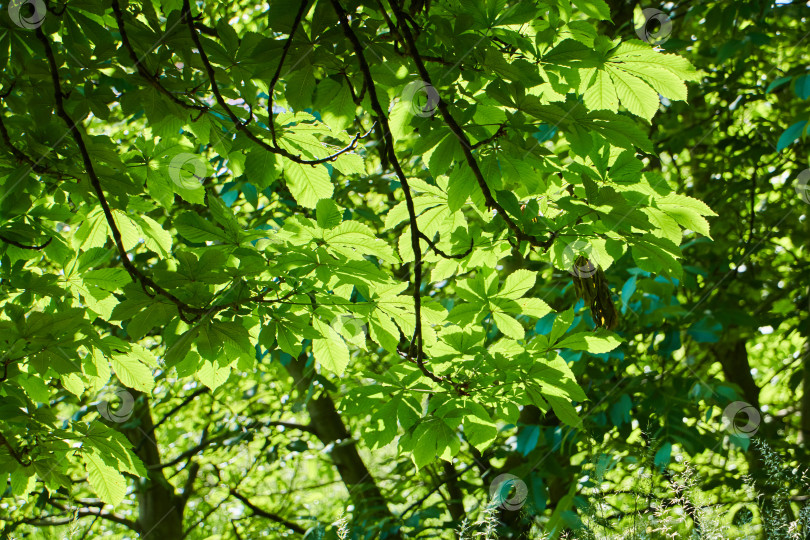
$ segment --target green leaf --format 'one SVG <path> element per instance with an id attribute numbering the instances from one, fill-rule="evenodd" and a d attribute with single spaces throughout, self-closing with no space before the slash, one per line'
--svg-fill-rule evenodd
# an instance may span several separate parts
<path id="1" fill-rule="evenodd" d="M 676 277 L 681 275 L 682 269 L 676 258 L 681 255 L 680 250 L 677 245 L 664 238 L 660 238 L 647 234 L 640 238 L 634 238 L 630 239 L 633 257 L 636 263 L 640 268 L 649 272 L 670 274 Z"/>
<path id="2" fill-rule="evenodd" d="M 634 64 L 618 64 L 620 69 L 640 78 L 650 85 L 654 90 L 668 99 L 675 100 L 686 101 L 687 97 L 687 88 L 682 79 L 672 72 L 661 67 L 651 66 L 638 67 Z"/>
<path id="3" fill-rule="evenodd" d="M 477 184 L 469 167 L 455 167 L 450 174 L 447 195 L 447 203 L 450 210 L 454 212 L 462 208 L 469 198 L 478 188 Z"/>
<path id="4" fill-rule="evenodd" d="M 586 91 L 583 96 L 583 101 L 586 107 L 591 110 L 608 110 L 614 112 L 618 111 L 618 97 L 616 93 L 616 89 L 609 74 L 605 71 L 600 69 L 595 72 L 592 82 Z"/>
<path id="5" fill-rule="evenodd" d="M 248 153 L 245 162 L 245 168 L 244 173 L 248 180 L 260 190 L 268 187 L 279 177 L 279 172 L 275 154 L 260 148 L 253 148 Z"/>
<path id="6" fill-rule="evenodd" d="M 615 86 L 617 95 L 620 100 L 622 105 L 630 112 L 645 119 L 650 122 L 657 111 L 659 107 L 659 98 L 657 93 L 642 80 L 622 70 L 616 68 L 609 65 L 608 70 Z"/>
<path id="7" fill-rule="evenodd" d="M 496 311 L 492 313 L 494 321 L 500 331 L 505 335 L 514 339 L 523 339 L 525 335 L 525 331 L 522 325 L 512 317 L 503 313 Z"/>
<path id="8" fill-rule="evenodd" d="M 301 165 L 284 159 L 284 174 L 290 191 L 298 204 L 307 208 L 315 208 L 319 200 L 332 198 L 333 192 L 333 185 L 330 179 L 328 171 L 324 165 Z"/>
<path id="9" fill-rule="evenodd" d="M 123 385 L 146 393 L 150 393 L 154 387 L 154 378 L 150 369 L 146 366 L 132 353 L 114 354 L 111 359 L 112 368 Z"/>
<path id="10" fill-rule="evenodd" d="M 512 273 L 506 278 L 502 287 L 498 294 L 499 297 L 514 299 L 520 298 L 530 290 L 535 285 L 537 274 L 538 273 L 523 269 L 518 269 Z"/>
<path id="11" fill-rule="evenodd" d="M 313 353 L 316 361 L 322 366 L 338 376 L 342 376 L 349 362 L 350 357 L 348 348 L 346 344 L 340 336 L 332 327 L 317 319 L 313 319 L 313 326 L 325 337 L 313 339 Z"/>
<path id="12" fill-rule="evenodd" d="M 85 273 L 82 277 L 82 279 L 86 285 L 94 286 L 106 291 L 114 291 L 118 290 L 131 281 L 129 274 L 122 268 L 101 268 L 103 269 L 92 270 Z"/>
<path id="13" fill-rule="evenodd" d="M 312 101 L 311 97 L 315 87 L 315 80 L 313 72 L 313 66 L 309 63 L 302 66 L 298 66 L 291 76 L 286 78 L 286 89 L 285 94 L 287 101 L 295 111 L 302 111 L 311 105 Z"/>
<path id="14" fill-rule="evenodd" d="M 550 343 L 554 343 L 566 332 L 573 322 L 574 315 L 573 308 L 570 308 L 563 313 L 558 313 L 554 321 L 551 332 L 548 339 Z"/>
<path id="15" fill-rule="evenodd" d="M 801 121 L 793 124 L 786 129 L 780 136 L 777 142 L 776 151 L 779 152 L 795 142 L 801 137 L 805 127 L 809 123 L 806 121 Z"/>
<path id="16" fill-rule="evenodd" d="M 498 433 L 498 429 L 496 425 L 487 419 L 482 418 L 472 414 L 464 416 L 463 424 L 464 434 L 467 441 L 481 453 L 496 439 Z"/>
<path id="17" fill-rule="evenodd" d="M 321 199 L 316 206 L 316 215 L 318 226 L 325 229 L 332 229 L 342 222 L 342 214 L 334 201 L 330 199 Z"/>
<path id="18" fill-rule="evenodd" d="M 574 350 L 586 351 L 593 354 L 599 354 L 608 352 L 614 349 L 620 344 L 622 340 L 612 333 L 599 328 L 596 332 L 582 332 L 568 335 L 554 346 L 560 348 L 568 348 Z"/>
<path id="19" fill-rule="evenodd" d="M 574 5 L 581 11 L 592 18 L 602 20 L 610 20 L 610 9 L 607 3 L 603 0 L 574 0 Z"/>
<path id="20" fill-rule="evenodd" d="M 225 243 L 231 242 L 235 239 L 225 231 L 193 212 L 185 212 L 174 220 L 174 224 L 179 234 L 191 242 L 200 243 L 211 241 L 219 241 Z"/>
<path id="21" fill-rule="evenodd" d="M 582 428 L 582 421 L 569 399 L 552 395 L 544 395 L 544 398 L 548 401 L 557 417 L 566 424 L 576 428 Z"/>
<path id="22" fill-rule="evenodd" d="M 92 489 L 104 503 L 112 505 L 114 507 L 121 503 L 126 493 L 126 483 L 124 477 L 116 470 L 107 464 L 97 455 L 86 452 L 83 452 L 82 457 L 88 476 L 88 480 Z"/>

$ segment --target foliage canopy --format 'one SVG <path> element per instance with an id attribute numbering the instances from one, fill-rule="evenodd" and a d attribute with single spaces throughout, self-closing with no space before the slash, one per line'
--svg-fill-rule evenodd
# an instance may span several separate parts
<path id="1" fill-rule="evenodd" d="M 808 530 L 808 514 L 799 509 L 808 485 L 786 473 L 801 461 L 810 432 L 808 381 L 807 179 L 797 153 L 806 139 L 810 79 L 801 47 L 808 7 L 751 1 L 670 3 L 650 30 L 651 14 L 627 2 L 598 0 L 272 1 L 260 7 L 244 2 L 35 0 L 9 2 L 0 18 L 0 364 L 0 474 L 3 538 L 115 534 L 117 538 L 341 538 L 605 536 L 721 531 L 724 536 Z M 677 507 L 688 517 L 664 528 L 667 512 Z M 689 497 L 698 476 L 706 483 L 702 502 Z M 763 492 L 759 504 L 742 493 L 754 488 Z M 740 410 L 750 422 L 733 423 Z"/>

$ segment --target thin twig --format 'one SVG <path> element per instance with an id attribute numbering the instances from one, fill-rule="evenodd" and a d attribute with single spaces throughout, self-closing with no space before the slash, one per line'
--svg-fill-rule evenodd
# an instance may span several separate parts
<path id="1" fill-rule="evenodd" d="M 447 254 L 442 251 L 434 242 L 423 233 L 419 231 L 420 238 L 426 241 L 431 249 L 436 253 L 442 257 L 446 259 L 463 259 L 469 255 L 472 251 L 474 247 L 474 243 L 472 238 L 470 242 L 470 247 L 464 252 L 460 254 L 452 255 Z"/>
<path id="2" fill-rule="evenodd" d="M 299 26 L 309 2 L 308 0 L 301 0 L 301 4 L 292 25 L 289 36 L 283 47 L 278 66 L 270 82 L 268 92 L 268 103 L 267 108 L 272 141 L 274 145 L 277 145 L 276 136 L 273 118 L 273 99 L 274 89 L 279 80 L 281 75 L 281 71 L 298 27 Z"/>
<path id="3" fill-rule="evenodd" d="M 22 249 L 31 250 L 41 250 L 48 246 L 52 242 L 53 238 L 49 238 L 46 242 L 40 245 L 36 245 L 32 246 L 22 244 L 12 240 L 0 234 L 0 240 L 6 243 Z"/>
<path id="4" fill-rule="evenodd" d="M 551 246 L 557 236 L 556 231 L 551 232 L 547 239 L 541 240 L 524 232 L 507 213 L 503 207 L 495 200 L 472 153 L 469 139 L 450 112 L 446 103 L 437 92 L 437 106 L 447 126 L 460 142 L 467 162 L 473 173 L 484 196 L 487 207 L 496 211 L 513 231 L 518 240 L 528 242 L 534 246 L 547 249 Z M 417 70 L 422 80 L 427 84 L 433 86 L 429 75 L 421 56 L 416 47 L 413 36 L 408 25 L 405 21 L 406 17 L 396 0 L 388 0 L 397 18 L 403 36 L 408 46 L 409 52 L 416 65 Z"/>
<path id="5" fill-rule="evenodd" d="M 288 520 L 277 514 L 266 511 L 253 504 L 248 498 L 238 492 L 234 489 L 230 489 L 230 494 L 240 501 L 257 516 L 262 517 L 283 525 L 292 531 L 301 534 L 305 534 L 306 530 L 302 527 Z"/>
<path id="6" fill-rule="evenodd" d="M 217 102 L 227 113 L 237 130 L 242 132 L 252 141 L 260 146 L 265 150 L 282 156 L 298 164 L 315 165 L 334 161 L 341 155 L 355 149 L 359 140 L 364 139 L 370 134 L 371 130 L 364 135 L 356 134 L 350 144 L 330 155 L 322 158 L 307 160 L 280 147 L 269 144 L 260 138 L 247 128 L 248 121 L 243 121 L 235 114 L 222 95 L 216 80 L 215 71 L 203 47 L 198 33 L 194 25 L 189 0 L 183 0 L 182 16 L 187 24 L 193 41 L 197 49 L 211 85 L 211 90 Z"/>
<path id="7" fill-rule="evenodd" d="M 122 42 L 138 73 L 154 87 L 160 92 L 168 97 L 175 103 L 186 108 L 203 112 L 209 109 L 206 105 L 200 105 L 190 104 L 180 99 L 162 85 L 155 76 L 148 72 L 138 57 L 128 37 L 125 26 L 119 0 L 112 0 L 112 7 Z"/>

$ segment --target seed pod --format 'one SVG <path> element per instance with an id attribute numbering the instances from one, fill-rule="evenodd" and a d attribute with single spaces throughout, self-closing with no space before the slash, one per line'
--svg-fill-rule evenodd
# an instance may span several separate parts
<path id="1" fill-rule="evenodd" d="M 583 299 L 586 305 L 588 305 L 593 319 L 597 327 L 612 330 L 617 326 L 619 317 L 613 301 L 606 277 L 602 269 L 583 256 L 579 256 L 576 261 L 572 272 L 575 289 L 578 297 Z"/>

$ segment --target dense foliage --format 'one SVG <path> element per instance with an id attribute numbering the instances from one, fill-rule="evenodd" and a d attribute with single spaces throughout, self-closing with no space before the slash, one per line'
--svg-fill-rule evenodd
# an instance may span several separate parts
<path id="1" fill-rule="evenodd" d="M 0 12 L 0 481 L 0 538 L 449 538 L 806 538 L 810 532 L 809 479 L 804 475 L 810 441 L 810 304 L 807 142 L 810 127 L 806 5 L 755 0 L 638 6 L 623 0 L 272 0 L 268 3 L 173 0 L 11 0 Z"/>

